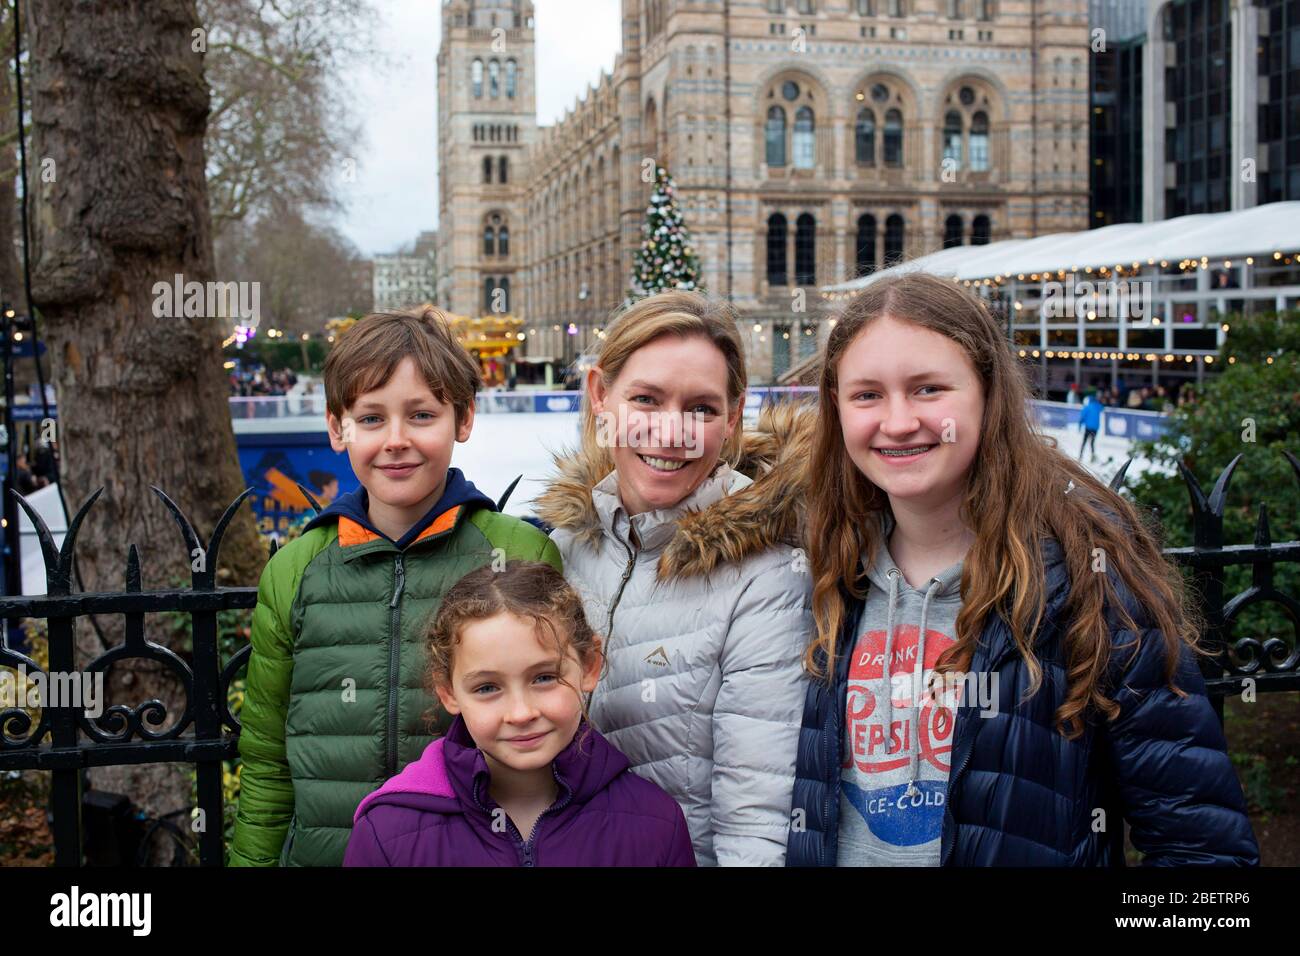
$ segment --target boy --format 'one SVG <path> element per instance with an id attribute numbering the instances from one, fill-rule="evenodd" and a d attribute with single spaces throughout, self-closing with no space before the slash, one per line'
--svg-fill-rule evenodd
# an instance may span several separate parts
<path id="1" fill-rule="evenodd" d="M 421 315 L 382 313 L 367 316 L 340 338 L 325 363 L 326 415 L 332 449 L 346 452 L 362 487 L 335 500 L 306 526 L 302 535 L 278 551 L 263 571 L 254 616 L 240 742 L 241 792 L 230 864 L 252 866 L 341 865 L 356 807 L 366 795 L 418 756 L 451 722 L 424 690 L 426 626 L 449 586 L 484 563 L 541 559 L 560 569 L 559 551 L 539 529 L 503 514 L 450 463 L 454 443 L 469 439 L 480 378 L 477 363 L 453 336 L 441 312 L 427 307 Z"/>

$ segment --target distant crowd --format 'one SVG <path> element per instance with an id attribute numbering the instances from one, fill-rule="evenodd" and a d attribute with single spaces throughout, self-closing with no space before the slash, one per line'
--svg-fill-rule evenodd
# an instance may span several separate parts
<path id="1" fill-rule="evenodd" d="M 232 370 L 229 378 L 231 395 L 241 397 L 266 396 L 285 396 L 297 381 L 297 376 L 291 370 L 283 369 L 268 372 L 263 364 Z"/>
<path id="2" fill-rule="evenodd" d="M 1172 388 L 1163 385 L 1135 387 L 1085 389 L 1083 393 L 1094 392 L 1098 401 L 1104 406 L 1166 413 L 1190 403 L 1194 403 L 1196 399 L 1195 389 L 1190 383 Z M 1067 403 L 1080 404 L 1080 387 L 1076 384 L 1071 384 L 1067 392 Z"/>

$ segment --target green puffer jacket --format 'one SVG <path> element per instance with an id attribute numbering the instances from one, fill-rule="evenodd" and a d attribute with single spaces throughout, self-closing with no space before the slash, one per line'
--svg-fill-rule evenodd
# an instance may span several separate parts
<path id="1" fill-rule="evenodd" d="M 423 686 L 427 657 L 424 642 L 427 626 L 449 587 L 466 573 L 499 557 L 561 564 L 557 549 L 538 528 L 500 512 L 455 469 L 449 469 L 448 492 L 424 520 L 396 543 L 373 530 L 365 516 L 365 491 L 343 496 L 309 524 L 306 532 L 277 552 L 262 573 L 253 623 L 240 742 L 241 792 L 229 863 L 234 866 L 341 865 L 355 810 L 364 797 L 422 753 L 429 742 L 444 732 L 451 720 Z"/>

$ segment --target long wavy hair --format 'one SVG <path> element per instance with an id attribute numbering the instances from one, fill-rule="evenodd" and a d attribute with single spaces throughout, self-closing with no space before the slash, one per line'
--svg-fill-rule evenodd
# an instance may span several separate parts
<path id="1" fill-rule="evenodd" d="M 1071 584 L 1065 607 L 1064 663 L 1069 686 L 1056 715 L 1057 730 L 1070 739 L 1081 736 L 1089 707 L 1113 720 L 1120 708 L 1107 694 L 1104 680 L 1113 642 L 1107 612 L 1137 635 L 1141 633 L 1116 592 L 1125 587 L 1164 636 L 1167 681 L 1172 688 L 1183 644 L 1198 649 L 1199 621 L 1178 571 L 1163 556 L 1155 537 L 1135 508 L 1036 431 L 1030 420 L 1028 384 L 1003 331 L 978 297 L 950 282 L 925 273 L 909 273 L 874 282 L 850 301 L 830 332 L 820 376 L 819 409 L 808 473 L 808 540 L 816 636 L 805 654 L 805 667 L 815 678 L 832 680 L 847 593 L 862 600 L 870 585 L 858 577 L 862 555 L 874 555 L 889 498 L 857 469 L 846 451 L 836 400 L 838 364 L 845 350 L 870 323 L 885 315 L 942 334 L 960 346 L 981 379 L 985 403 L 979 445 L 966 482 L 961 515 L 976 539 L 964 559 L 955 643 L 942 654 L 935 668 L 941 673 L 968 670 L 982 626 L 991 613 L 1006 621 L 1031 676 L 1030 696 L 1042 686 L 1042 668 L 1032 648 L 1043 618 L 1046 594 L 1042 540 L 1053 537 L 1062 548 Z"/>

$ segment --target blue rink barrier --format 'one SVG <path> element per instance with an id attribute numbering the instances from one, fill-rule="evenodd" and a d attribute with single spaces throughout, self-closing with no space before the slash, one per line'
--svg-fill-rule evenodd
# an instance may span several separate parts
<path id="1" fill-rule="evenodd" d="M 1101 431 L 1104 435 L 1132 440 L 1151 440 L 1164 434 L 1168 428 L 1168 421 L 1163 414 L 1156 412 L 1105 407 L 1102 413 Z M 1047 401 L 1033 401 L 1033 406 L 1037 422 L 1044 427 L 1061 429 L 1078 427 L 1081 406 Z"/>
<path id="2" fill-rule="evenodd" d="M 482 413 L 577 413 L 580 409 L 581 391 L 561 392 L 509 393 L 488 392 L 480 394 L 477 412 Z M 1133 440 L 1150 440 L 1164 434 L 1168 427 L 1166 416 L 1157 412 L 1106 407 L 1102 411 L 1102 431 L 1105 435 Z M 753 387 L 747 391 L 745 412 L 748 419 L 754 418 L 763 407 L 777 402 L 797 400 L 816 400 L 817 388 L 805 387 Z M 1077 426 L 1081 406 L 1049 401 L 1032 401 L 1036 420 L 1043 427 L 1062 429 Z"/>

